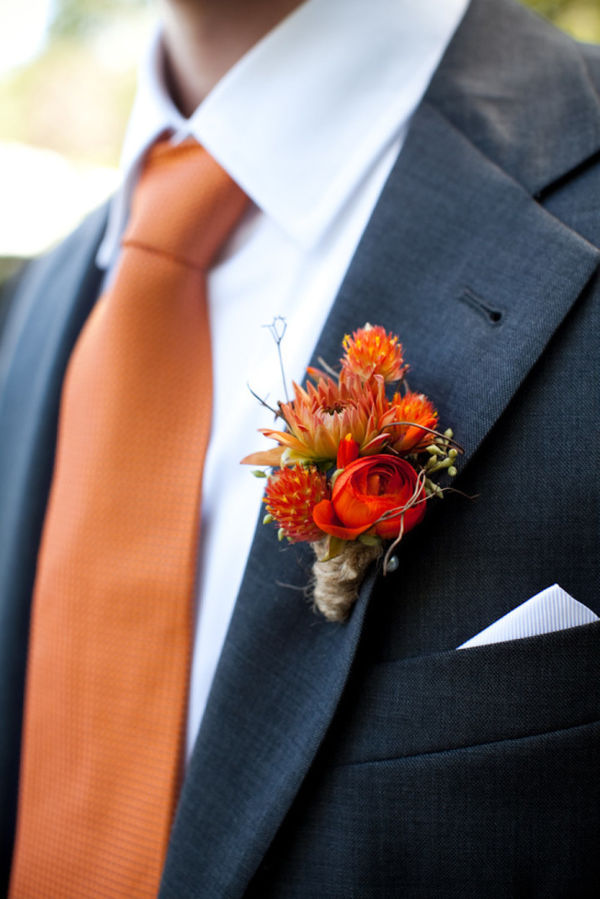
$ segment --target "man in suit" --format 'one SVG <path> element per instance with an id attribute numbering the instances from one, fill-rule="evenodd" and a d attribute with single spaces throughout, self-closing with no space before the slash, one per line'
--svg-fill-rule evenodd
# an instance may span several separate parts
<path id="1" fill-rule="evenodd" d="M 260 2 L 237 33 L 212 4 L 168 3 L 165 16 L 166 76 L 183 117 L 221 80 L 197 114 L 209 148 L 254 202 L 209 281 L 209 304 L 256 281 L 259 294 L 273 278 L 293 325 L 287 337 L 295 373 L 305 353 L 335 363 L 342 335 L 371 320 L 401 335 L 413 387 L 431 397 L 465 449 L 456 485 L 477 502 L 454 497 L 430 507 L 423 523 L 402 541 L 394 574 L 370 569 L 348 622 L 334 625 L 311 613 L 304 592 L 311 565 L 302 545 L 281 551 L 274 530 L 258 525 L 246 562 L 244 524 L 223 550 L 232 499 L 205 498 L 222 457 L 206 462 L 203 507 L 210 526 L 199 559 L 208 567 L 219 551 L 235 570 L 228 576 L 203 573 L 192 683 L 188 760 L 159 890 L 162 897 L 310 896 L 593 896 L 600 876 L 596 843 L 600 821 L 599 622 L 541 633 L 463 650 L 459 645 L 554 582 L 599 616 L 595 415 L 600 249 L 600 56 L 595 48 L 581 47 L 508 0 L 449 4 L 412 21 L 397 52 L 412 60 L 399 85 L 385 36 L 395 43 L 401 4 L 346 2 L 344 22 L 338 3 L 309 0 L 236 64 L 243 52 L 297 4 Z M 3 876 L 8 879 L 14 836 L 30 604 L 52 470 L 63 375 L 74 343 L 114 265 L 128 195 L 120 203 L 91 217 L 69 241 L 27 271 L 16 289 L 3 346 L 0 410 L 2 500 L 0 557 Z M 298 140 L 304 138 L 311 175 L 281 205 L 270 188 L 285 167 L 283 130 L 271 130 L 275 114 Z M 313 95 L 328 142 L 322 147 L 295 85 L 333 56 L 332 84 Z M 336 27 L 347 37 L 362 32 L 373 70 L 390 62 L 390 80 L 377 76 L 373 95 L 366 59 L 343 63 Z M 243 161 L 264 134 L 273 154 L 255 182 Z M 227 609 L 212 613 L 209 593 L 242 581 Z M 230 98 L 259 71 L 272 76 L 263 93 Z M 278 253 L 235 271 L 229 266 L 262 246 Z M 358 114 L 358 128 L 333 114 L 341 97 Z M 212 334 L 216 366 L 226 345 L 229 323 Z M 336 196 L 336 175 L 354 164 L 355 180 Z M 404 89 L 410 96 L 388 122 L 385 114 Z M 212 441 L 220 440 L 218 384 Z M 276 94 L 280 84 L 294 101 L 291 110 Z M 326 130 L 327 108 L 335 120 L 334 137 Z M 193 49 L 205 41 L 202 68 Z M 203 639 L 210 662 L 201 675 Z M 251 6 L 231 3 L 227 15 Z M 242 122 L 237 141 L 225 139 Z"/>

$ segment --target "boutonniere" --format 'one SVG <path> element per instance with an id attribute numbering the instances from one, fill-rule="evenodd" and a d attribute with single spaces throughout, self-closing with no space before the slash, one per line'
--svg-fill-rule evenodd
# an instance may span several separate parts
<path id="1" fill-rule="evenodd" d="M 408 370 L 399 338 L 382 327 L 368 324 L 343 338 L 343 354 L 339 373 L 322 363 L 324 370 L 310 368 L 305 388 L 293 383 L 294 399 L 279 403 L 273 411 L 286 429 L 259 429 L 279 446 L 247 456 L 242 463 L 268 467 L 266 471 L 255 471 L 255 475 L 268 478 L 264 498 L 267 511 L 264 524 L 275 523 L 280 540 L 311 543 L 316 556 L 312 588 L 315 606 L 331 621 L 344 621 L 355 600 L 369 564 L 382 557 L 384 575 L 399 566 L 394 551 L 404 536 L 422 521 L 428 501 L 445 493 L 437 480 L 444 471 L 452 478 L 456 473 L 455 460 L 462 449 L 454 442 L 451 428 L 440 432 L 437 411 L 428 396 L 409 390 L 405 377 Z"/>

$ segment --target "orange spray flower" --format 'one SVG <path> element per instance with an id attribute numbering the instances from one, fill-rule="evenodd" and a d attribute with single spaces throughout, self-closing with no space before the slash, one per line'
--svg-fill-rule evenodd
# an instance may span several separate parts
<path id="1" fill-rule="evenodd" d="M 319 502 L 329 497 L 329 489 L 326 477 L 313 466 L 306 467 L 297 465 L 292 468 L 282 468 L 269 477 L 264 499 L 268 511 L 283 530 L 285 536 L 294 541 L 311 541 L 320 539 L 323 534 L 313 521 L 313 509 Z"/>
<path id="2" fill-rule="evenodd" d="M 404 454 L 420 452 L 433 442 L 435 435 L 423 428 L 436 429 L 438 424 L 438 415 L 431 401 L 423 394 L 414 393 L 409 391 L 403 396 L 395 394 L 391 403 L 390 407 L 382 417 L 381 423 L 390 433 L 390 444 L 396 451 Z M 391 425 L 395 421 L 406 423 L 399 425 Z"/>
<path id="3" fill-rule="evenodd" d="M 379 374 L 387 383 L 399 380 L 403 377 L 407 369 L 403 364 L 403 349 L 396 335 L 386 333 L 385 329 L 380 326 L 373 326 L 368 323 L 363 327 L 354 332 L 352 336 L 346 335 L 343 340 L 343 346 L 345 354 L 341 361 L 343 369 L 342 377 L 349 373 L 357 375 L 364 380 L 368 380 Z"/>
<path id="4" fill-rule="evenodd" d="M 340 383 L 327 376 L 320 377 L 316 385 L 309 383 L 305 389 L 294 383 L 294 401 L 280 405 L 280 411 L 288 427 L 288 431 L 261 429 L 262 434 L 277 441 L 287 449 L 283 460 L 300 462 L 335 461 L 340 443 L 348 434 L 359 445 L 361 454 L 366 455 L 379 452 L 389 439 L 389 435 L 380 433 L 380 419 L 389 405 L 385 395 L 383 380 L 380 376 L 365 384 L 358 376 L 349 375 Z"/>

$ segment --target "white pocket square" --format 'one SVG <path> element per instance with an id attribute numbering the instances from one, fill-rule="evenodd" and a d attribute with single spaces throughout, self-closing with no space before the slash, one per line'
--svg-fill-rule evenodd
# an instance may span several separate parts
<path id="1" fill-rule="evenodd" d="M 456 648 L 462 649 L 544 634 L 594 622 L 600 620 L 594 612 L 571 596 L 556 583 L 529 599 Z"/>

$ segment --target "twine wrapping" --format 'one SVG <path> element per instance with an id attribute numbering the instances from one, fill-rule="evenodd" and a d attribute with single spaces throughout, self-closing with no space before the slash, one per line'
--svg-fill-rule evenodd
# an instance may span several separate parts
<path id="1" fill-rule="evenodd" d="M 326 554 L 327 538 L 311 544 L 317 557 L 313 567 L 314 586 L 313 597 L 315 607 L 330 621 L 341 622 L 345 621 L 356 599 L 367 569 L 371 563 L 379 558 L 383 551 L 381 545 L 369 546 L 358 541 L 347 542 L 339 555 L 327 561 L 318 561 Z"/>

